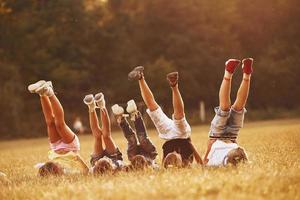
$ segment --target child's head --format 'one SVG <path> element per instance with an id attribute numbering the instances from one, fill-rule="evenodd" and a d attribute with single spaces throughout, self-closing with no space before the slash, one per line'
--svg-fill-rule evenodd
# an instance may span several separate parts
<path id="1" fill-rule="evenodd" d="M 227 156 L 226 157 L 227 160 L 225 164 L 228 165 L 226 164 L 230 164 L 234 166 L 235 166 L 241 162 L 245 162 L 248 161 L 248 157 L 244 149 L 245 148 L 239 147 L 237 148 L 232 150 L 228 152 Z"/>
<path id="2" fill-rule="evenodd" d="M 46 162 L 44 165 L 39 168 L 39 175 L 43 177 L 51 175 L 57 175 L 55 176 L 61 175 L 63 174 L 63 170 L 61 166 L 60 165 L 50 161 L 51 162 Z"/>
<path id="3" fill-rule="evenodd" d="M 108 172 L 112 172 L 113 170 L 112 161 L 110 159 L 106 158 L 102 158 L 97 161 L 96 161 L 95 165 L 93 169 L 93 173 L 99 175 L 99 174 L 103 174 Z"/>
<path id="4" fill-rule="evenodd" d="M 180 167 L 184 166 L 183 165 L 183 163 L 181 155 L 175 152 L 171 152 L 173 153 L 169 153 L 165 158 L 163 164 L 164 168 Z"/>
<path id="5" fill-rule="evenodd" d="M 131 161 L 131 163 L 134 169 L 144 169 L 148 166 L 148 162 L 146 160 L 144 156 L 140 155 L 137 155 L 133 157 Z"/>

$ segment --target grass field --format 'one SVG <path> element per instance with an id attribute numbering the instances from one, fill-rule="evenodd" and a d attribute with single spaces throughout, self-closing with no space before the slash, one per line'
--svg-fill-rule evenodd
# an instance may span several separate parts
<path id="1" fill-rule="evenodd" d="M 0 171 L 7 173 L 7 178 L 0 177 L 0 199 L 117 199 L 219 199 L 300 199 L 300 118 L 292 120 L 284 120 L 247 123 L 240 133 L 239 142 L 247 151 L 251 162 L 236 169 L 232 168 L 223 168 L 213 169 L 194 166 L 189 169 L 177 169 L 169 170 L 133 172 L 127 173 L 123 172 L 113 176 L 109 175 L 98 177 L 88 176 L 39 178 L 36 171 L 33 167 L 37 162 L 46 161 L 47 157 L 48 145 L 46 138 L 0 142 Z M 206 146 L 208 126 L 193 127 L 192 139 L 203 156 Z M 81 155 L 88 161 L 92 146 L 92 136 L 79 136 L 81 141 Z M 126 143 L 120 132 L 114 132 L 113 136 L 125 156 Z M 160 156 L 162 143 L 156 135 L 155 131 L 151 131 L 151 138 L 158 148 Z"/>

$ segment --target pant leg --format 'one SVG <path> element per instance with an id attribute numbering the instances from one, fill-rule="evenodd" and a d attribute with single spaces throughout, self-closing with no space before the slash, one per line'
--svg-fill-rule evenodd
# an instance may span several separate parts
<path id="1" fill-rule="evenodd" d="M 215 111 L 216 114 L 211 123 L 211 125 L 209 133 L 209 137 L 212 138 L 223 138 L 226 133 L 226 131 L 228 120 L 231 114 L 231 111 L 222 111 L 218 106 L 217 108 L 216 106 Z"/>
<path id="2" fill-rule="evenodd" d="M 127 118 L 122 118 L 121 123 L 119 125 L 122 130 L 124 135 L 127 140 L 128 144 L 127 151 L 128 159 L 131 160 L 136 154 L 137 156 L 138 151 L 137 146 L 137 140 L 135 134 L 135 133 L 131 127 L 126 119 Z"/>
<path id="3" fill-rule="evenodd" d="M 136 129 L 138 141 L 139 141 L 141 147 L 145 153 L 149 155 L 146 156 L 152 158 L 150 159 L 155 159 L 157 155 L 158 155 L 155 147 L 149 138 L 145 126 L 144 122 L 142 118 L 141 113 L 137 112 L 139 113 L 135 116 L 135 119 L 134 124 Z"/>
<path id="4" fill-rule="evenodd" d="M 237 111 L 232 108 L 231 109 L 231 114 L 228 120 L 228 122 L 226 130 L 226 136 L 233 139 L 237 139 L 238 135 L 238 134 L 240 130 L 243 126 L 244 122 L 244 116 L 247 111 L 245 108 L 243 110 L 239 111 Z"/>

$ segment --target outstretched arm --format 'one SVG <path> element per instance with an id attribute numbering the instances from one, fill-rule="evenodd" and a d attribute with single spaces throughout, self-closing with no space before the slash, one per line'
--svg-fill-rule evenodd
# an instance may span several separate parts
<path id="1" fill-rule="evenodd" d="M 203 162 L 200 155 L 197 150 L 193 144 L 191 144 L 193 149 L 193 154 L 195 159 L 198 164 L 203 165 Z"/>
<path id="2" fill-rule="evenodd" d="M 212 144 L 217 140 L 215 139 L 209 139 L 208 142 L 207 150 L 204 158 L 204 164 L 208 163 L 209 159 L 208 161 L 208 158 L 207 158 L 212 146 Z"/>

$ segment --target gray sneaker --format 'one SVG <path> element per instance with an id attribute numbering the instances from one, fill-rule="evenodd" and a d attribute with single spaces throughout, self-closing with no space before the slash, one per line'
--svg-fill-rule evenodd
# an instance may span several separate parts
<path id="1" fill-rule="evenodd" d="M 128 75 L 128 80 L 139 80 L 143 78 L 143 74 L 144 68 L 143 66 L 137 66 L 139 67 L 135 67 Z"/>

